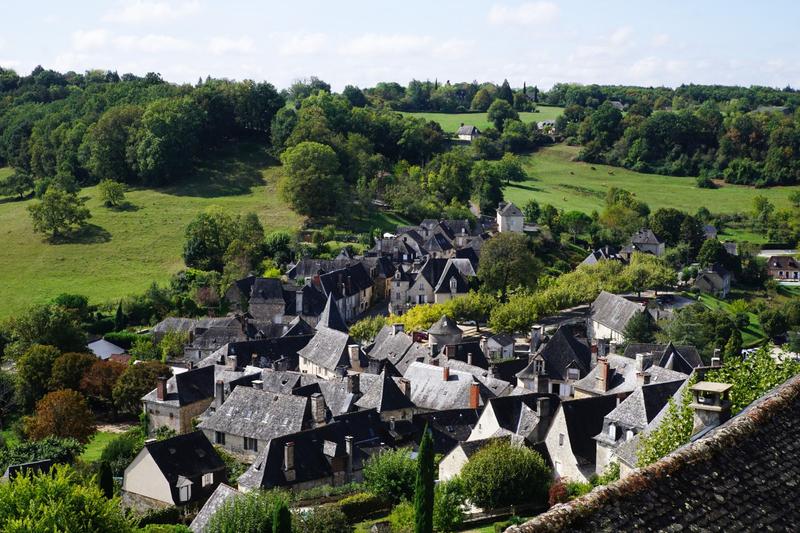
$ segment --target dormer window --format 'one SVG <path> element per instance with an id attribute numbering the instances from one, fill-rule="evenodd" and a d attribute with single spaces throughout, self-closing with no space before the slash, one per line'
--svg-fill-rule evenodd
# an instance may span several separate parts
<path id="1" fill-rule="evenodd" d="M 626 441 L 628 441 L 632 439 L 634 436 L 635 434 L 632 429 L 631 431 L 629 428 L 626 433 Z"/>
<path id="2" fill-rule="evenodd" d="M 543 375 L 545 372 L 545 364 L 544 360 L 540 359 L 535 359 L 534 362 L 534 372 L 538 375 Z"/>
<path id="3" fill-rule="evenodd" d="M 609 424 L 608 429 L 608 435 L 610 439 L 615 440 L 617 439 L 617 429 L 616 425 L 612 423 L 613 424 Z"/>

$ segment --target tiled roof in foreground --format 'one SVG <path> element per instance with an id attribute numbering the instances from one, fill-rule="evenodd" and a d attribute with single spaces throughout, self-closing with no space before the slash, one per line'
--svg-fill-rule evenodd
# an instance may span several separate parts
<path id="1" fill-rule="evenodd" d="M 512 533 L 563 531 L 771 531 L 792 529 L 800 520 L 800 504 L 796 492 L 800 479 L 800 374 L 769 392 L 724 424 L 652 465 L 636 471 L 618 482 L 599 488 L 580 498 L 555 507 L 525 524 L 507 529 Z"/>

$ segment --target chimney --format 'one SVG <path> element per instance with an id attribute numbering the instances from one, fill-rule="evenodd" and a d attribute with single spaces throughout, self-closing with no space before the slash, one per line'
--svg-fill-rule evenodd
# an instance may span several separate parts
<path id="1" fill-rule="evenodd" d="M 347 457 L 347 470 L 348 480 L 352 477 L 353 469 L 354 438 L 354 437 L 348 434 L 345 438 L 345 450 Z"/>
<path id="2" fill-rule="evenodd" d="M 598 357 L 606 357 L 609 352 L 609 343 L 610 343 L 609 339 L 598 339 L 597 343 L 598 345 Z"/>
<path id="3" fill-rule="evenodd" d="M 469 365 L 473 365 L 473 355 L 471 352 L 467 354 L 467 364 Z"/>
<path id="4" fill-rule="evenodd" d="M 449 282 L 449 286 L 451 294 L 455 294 L 457 291 L 457 280 L 455 276 L 452 276 Z"/>
<path id="5" fill-rule="evenodd" d="M 346 379 L 347 379 L 347 384 L 346 389 L 348 393 L 355 395 L 360 395 L 360 378 L 359 374 L 349 374 Z"/>
<path id="6" fill-rule="evenodd" d="M 536 407 L 537 413 L 540 419 L 551 415 L 553 410 L 552 407 L 552 398 L 544 396 L 545 397 L 538 397 L 536 400 Z"/>
<path id="7" fill-rule="evenodd" d="M 733 385 L 721 383 L 702 381 L 690 387 L 693 397 L 693 401 L 690 405 L 694 412 L 694 420 L 693 435 L 705 429 L 709 429 L 718 426 L 728 420 L 731 415 L 731 403 L 729 399 L 729 392 Z"/>
<path id="8" fill-rule="evenodd" d="M 593 368 L 597 366 L 598 357 L 599 351 L 598 341 L 594 338 L 591 342 L 590 349 L 591 354 L 590 359 L 590 368 Z"/>
<path id="9" fill-rule="evenodd" d="M 711 360 L 711 366 L 714 367 L 720 367 L 722 363 L 722 354 L 721 349 L 717 348 L 715 348 Z"/>
<path id="10" fill-rule="evenodd" d="M 603 357 L 597 359 L 597 367 L 598 369 L 596 377 L 597 382 L 596 387 L 599 391 L 606 392 L 608 389 L 608 382 L 609 366 L 607 358 Z"/>
<path id="11" fill-rule="evenodd" d="M 326 421 L 326 407 L 324 398 L 321 393 L 315 393 L 311 395 L 311 405 L 312 415 L 315 426 L 325 425 Z"/>
<path id="12" fill-rule="evenodd" d="M 286 442 L 284 445 L 284 451 L 283 470 L 287 481 L 294 481 L 295 477 L 294 462 L 294 442 Z"/>
<path id="13" fill-rule="evenodd" d="M 254 380 L 252 383 L 252 387 L 257 390 L 263 390 L 263 380 Z"/>
<path id="14" fill-rule="evenodd" d="M 479 344 L 481 351 L 484 355 L 488 357 L 488 339 L 484 337 L 481 337 Z"/>
<path id="15" fill-rule="evenodd" d="M 296 307 L 295 314 L 299 316 L 303 314 L 303 292 L 302 288 L 296 292 L 295 299 L 295 305 Z"/>
<path id="16" fill-rule="evenodd" d="M 395 335 L 399 334 L 404 332 L 404 324 L 400 323 L 394 323 L 396 324 L 392 324 L 392 334 Z"/>
<path id="17" fill-rule="evenodd" d="M 457 350 L 457 346 L 452 344 L 449 344 L 445 346 L 444 354 L 447 359 L 455 359 L 456 357 Z"/>
<path id="18" fill-rule="evenodd" d="M 409 380 L 405 378 L 399 378 L 398 385 L 402 393 L 408 398 L 410 398 L 411 388 L 411 384 Z"/>
<path id="19" fill-rule="evenodd" d="M 396 417 L 392 416 L 389 421 L 389 430 L 391 431 L 395 431 L 395 418 Z"/>
<path id="20" fill-rule="evenodd" d="M 645 370 L 637 371 L 636 376 L 637 386 L 640 387 L 646 385 L 650 383 L 650 373 Z"/>
<path id="21" fill-rule="evenodd" d="M 167 383 L 168 377 L 162 376 L 157 377 L 157 388 L 156 386 L 157 394 L 157 400 L 162 401 L 166 400 L 167 392 Z"/>
<path id="22" fill-rule="evenodd" d="M 498 377 L 497 368 L 497 364 L 495 363 L 491 363 L 489 364 L 488 375 L 489 377 L 496 378 Z"/>
<path id="23" fill-rule="evenodd" d="M 228 355 L 226 359 L 226 367 L 231 370 L 236 370 L 237 366 L 237 357 L 234 353 L 234 355 Z"/>
<path id="24" fill-rule="evenodd" d="M 479 383 L 472 382 L 470 386 L 469 407 L 471 409 L 478 409 L 480 401 L 480 387 Z"/>
<path id="25" fill-rule="evenodd" d="M 652 354 L 646 353 L 636 353 L 635 365 L 637 372 L 643 372 L 647 370 L 652 364 Z"/>
<path id="26" fill-rule="evenodd" d="M 351 344 L 347 346 L 349 358 L 349 362 L 351 369 L 357 371 L 361 370 L 360 355 L 360 345 L 356 344 Z"/>
<path id="27" fill-rule="evenodd" d="M 215 383 L 215 391 L 214 402 L 215 408 L 219 408 L 224 402 L 225 396 L 225 388 L 223 380 L 219 379 Z"/>
<path id="28" fill-rule="evenodd" d="M 533 353 L 537 350 L 541 344 L 542 339 L 541 332 L 541 326 L 532 326 L 531 333 L 530 352 Z"/>
<path id="29" fill-rule="evenodd" d="M 450 371 L 449 367 L 445 365 L 445 366 L 442 367 L 442 377 L 443 381 L 448 381 L 450 376 Z"/>
<path id="30" fill-rule="evenodd" d="M 431 357 L 435 357 L 437 356 L 439 352 L 438 348 L 438 344 L 434 342 L 429 342 L 430 351 L 430 355 Z"/>
<path id="31" fill-rule="evenodd" d="M 187 365 L 187 369 L 189 370 L 193 370 L 194 368 L 194 363 L 193 361 L 189 361 Z"/>

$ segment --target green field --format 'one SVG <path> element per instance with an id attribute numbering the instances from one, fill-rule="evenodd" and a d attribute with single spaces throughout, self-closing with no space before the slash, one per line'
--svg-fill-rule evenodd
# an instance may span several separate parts
<path id="1" fill-rule="evenodd" d="M 672 207 L 691 212 L 703 206 L 715 213 L 739 213 L 751 210 L 752 197 L 763 194 L 778 207 L 789 207 L 789 192 L 800 190 L 800 186 L 757 189 L 750 187 L 723 184 L 719 189 L 702 189 L 695 187 L 695 178 L 666 176 L 640 173 L 617 167 L 573 161 L 580 148 L 561 144 L 544 148 L 525 158 L 529 179 L 523 182 L 510 184 L 505 190 L 505 199 L 522 206 L 530 199 L 535 199 L 541 204 L 550 204 L 566 210 L 579 210 L 588 213 L 602 208 L 606 191 L 613 186 L 627 189 L 649 205 L 652 210 L 663 207 Z"/>
<path id="2" fill-rule="evenodd" d="M 486 113 L 474 112 L 476 113 L 446 113 L 424 112 L 402 112 L 407 115 L 420 117 L 438 122 L 445 132 L 454 134 L 461 124 L 473 125 L 482 130 L 490 126 L 490 122 L 487 118 Z M 523 112 L 519 113 L 521 120 L 525 122 L 537 122 L 545 120 L 551 120 L 562 114 L 564 108 L 553 106 L 538 106 L 536 112 Z"/>
<path id="3" fill-rule="evenodd" d="M 133 189 L 126 194 L 132 206 L 129 210 L 115 211 L 101 206 L 95 186 L 81 191 L 92 214 L 91 225 L 78 241 L 67 244 L 49 244 L 33 231 L 26 207 L 36 200 L 14 201 L 0 200 L 0 242 L 3 251 L 0 255 L 0 317 L 13 315 L 31 303 L 46 301 L 63 292 L 84 294 L 94 303 L 101 303 L 144 290 L 153 281 L 164 282 L 184 265 L 181 256 L 185 228 L 198 212 L 216 206 L 232 214 L 256 211 L 267 230 L 298 227 L 303 219 L 288 209 L 275 190 L 280 171 L 259 144 L 244 143 L 235 148 L 229 147 L 209 157 L 206 163 L 201 164 L 192 177 L 175 186 L 161 189 Z"/>
<path id="4" fill-rule="evenodd" d="M 87 462 L 93 462 L 99 460 L 103 451 L 114 438 L 119 435 L 118 433 L 108 432 L 100 432 L 98 431 L 92 436 L 80 458 Z"/>

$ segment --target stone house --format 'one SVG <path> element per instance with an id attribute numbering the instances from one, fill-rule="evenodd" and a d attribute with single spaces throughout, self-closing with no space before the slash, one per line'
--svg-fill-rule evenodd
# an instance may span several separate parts
<path id="1" fill-rule="evenodd" d="M 473 455 L 490 444 L 497 442 L 501 442 L 511 440 L 510 435 L 493 437 L 483 439 L 467 441 L 459 443 L 441 459 L 438 469 L 439 477 L 439 481 L 446 481 L 460 475 L 461 471 Z"/>
<path id="2" fill-rule="evenodd" d="M 591 348 L 575 337 L 571 328 L 562 325 L 547 342 L 541 343 L 529 357 L 529 362 L 526 367 L 516 374 L 517 386 L 536 392 L 544 393 L 548 392 L 566 398 L 572 396 L 574 383 L 587 375 L 596 361 L 598 345 L 594 344 Z M 540 341 L 533 340 L 532 347 Z"/>
<path id="3" fill-rule="evenodd" d="M 392 278 L 390 288 L 390 296 L 389 311 L 394 314 L 403 314 L 411 304 L 411 299 L 409 294 L 410 288 L 415 279 L 416 275 L 408 271 L 400 264 L 396 270 Z"/>
<path id="4" fill-rule="evenodd" d="M 602 291 L 591 305 L 589 318 L 587 324 L 587 334 L 590 339 L 606 339 L 615 344 L 620 344 L 624 342 L 624 330 L 631 318 L 640 313 L 645 312 L 644 304 L 633 302 L 621 296 Z"/>
<path id="5" fill-rule="evenodd" d="M 286 300 L 290 297 L 284 290 L 281 280 L 277 279 L 262 278 L 255 276 L 248 276 L 233 283 L 226 291 L 223 297 L 232 310 L 242 312 L 247 311 L 255 320 L 271 321 L 275 323 L 281 323 L 286 310 Z"/>
<path id="6" fill-rule="evenodd" d="M 665 253 L 665 243 L 661 242 L 650 229 L 641 229 L 631 236 L 629 245 L 625 247 L 620 251 L 620 255 L 628 262 L 633 254 L 633 253 L 638 252 L 651 254 L 660 257 Z"/>
<path id="7" fill-rule="evenodd" d="M 726 298 L 730 290 L 732 277 L 731 273 L 722 266 L 718 264 L 714 264 L 709 268 L 699 272 L 694 281 L 693 287 L 704 293 L 711 294 L 720 298 Z"/>
<path id="8" fill-rule="evenodd" d="M 411 421 L 416 407 L 410 399 L 410 388 L 405 386 L 403 391 L 395 381 L 384 370 L 373 383 L 365 388 L 363 393 L 355 403 L 356 407 L 363 410 L 374 409 L 384 421 L 397 420 Z"/>
<path id="9" fill-rule="evenodd" d="M 496 334 L 486 338 L 484 353 L 489 359 L 500 359 L 509 358 L 514 356 L 515 341 L 512 336 L 504 334 Z"/>
<path id="10" fill-rule="evenodd" d="M 468 441 L 479 440 L 502 436 L 517 436 L 532 445 L 544 441 L 560 399 L 556 396 L 548 394 L 528 393 L 492 398 L 488 399 L 478 421 L 470 435 Z"/>
<path id="11" fill-rule="evenodd" d="M 767 262 L 767 268 L 769 276 L 777 280 L 800 280 L 800 263 L 794 257 L 788 256 L 771 256 Z"/>
<path id="12" fill-rule="evenodd" d="M 464 141 L 471 142 L 476 139 L 480 136 L 480 132 L 478 128 L 474 126 L 470 125 L 466 125 L 462 123 L 458 129 L 456 133 L 458 139 Z"/>
<path id="13" fill-rule="evenodd" d="M 499 232 L 511 232 L 522 233 L 524 228 L 524 215 L 520 209 L 514 204 L 510 202 L 500 202 L 500 203 L 497 209 L 497 227 Z"/>
<path id="14" fill-rule="evenodd" d="M 420 412 L 429 411 L 438 411 L 456 409 L 477 409 L 485 404 L 484 398 L 494 397 L 493 393 L 476 379 L 471 373 L 419 362 L 414 362 L 410 364 L 399 383 L 401 390 L 409 390 L 409 397 Z"/>
<path id="15" fill-rule="evenodd" d="M 299 367 L 300 372 L 318 376 L 325 379 L 332 379 L 340 377 L 347 371 L 360 372 L 367 366 L 366 356 L 363 352 L 359 343 L 349 335 L 347 326 L 337 307 L 333 302 L 332 296 L 329 296 L 328 303 L 316 327 L 316 332 L 307 345 L 298 351 Z"/>
<path id="16" fill-rule="evenodd" d="M 694 346 L 686 345 L 675 345 L 670 342 L 666 344 L 653 344 L 631 343 L 627 345 L 623 355 L 628 358 L 635 360 L 638 354 L 648 354 L 652 356 L 653 365 L 685 374 L 689 375 L 697 368 L 703 366 L 703 362 L 697 350 Z"/>
<path id="17" fill-rule="evenodd" d="M 653 364 L 653 354 L 638 353 L 635 359 L 613 354 L 598 358 L 597 365 L 582 379 L 573 384 L 575 398 L 582 398 L 596 396 L 612 396 L 622 399 L 641 386 L 651 383 L 659 383 L 671 381 L 684 381 L 688 378 L 687 374 L 664 368 Z"/>
<path id="18" fill-rule="evenodd" d="M 219 484 L 227 482 L 227 467 L 202 432 L 196 431 L 159 441 L 152 440 L 145 443 L 144 447 L 125 470 L 122 485 L 123 503 L 140 508 L 157 508 L 205 501 L 214 491 Z"/>

